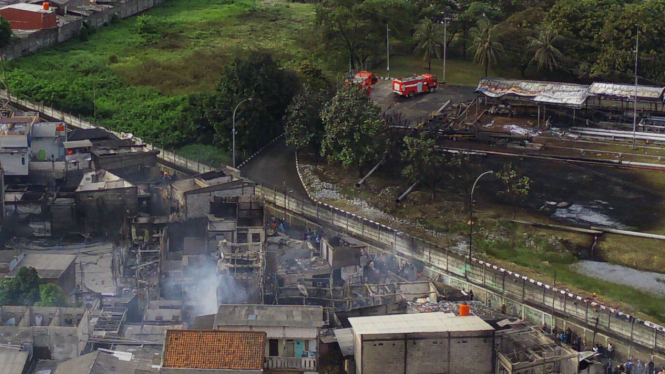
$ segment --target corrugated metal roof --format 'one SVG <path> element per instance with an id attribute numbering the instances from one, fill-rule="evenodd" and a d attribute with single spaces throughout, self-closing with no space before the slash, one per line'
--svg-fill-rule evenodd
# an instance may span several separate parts
<path id="1" fill-rule="evenodd" d="M 635 86 L 631 85 L 607 83 L 593 83 L 590 87 L 589 92 L 595 95 L 616 97 L 624 99 L 628 97 L 635 97 Z M 637 85 L 637 93 L 638 99 L 650 99 L 652 100 L 661 98 L 665 90 L 665 88 L 660 87 Z"/>
<path id="2" fill-rule="evenodd" d="M 476 91 L 490 97 L 502 97 L 506 95 L 513 95 L 523 97 L 532 97 L 534 102 L 579 106 L 583 104 L 589 95 L 589 86 L 585 85 L 554 82 L 526 81 L 486 78 L 482 78 L 479 83 Z"/>
<path id="3" fill-rule="evenodd" d="M 90 140 L 85 140 L 73 141 L 69 141 L 63 142 L 64 148 L 68 149 L 77 148 L 92 147 L 93 145 Z"/>
<path id="4" fill-rule="evenodd" d="M 490 331 L 494 330 L 490 325 L 480 318 L 476 316 L 466 316 L 462 317 L 452 316 L 445 313 L 434 312 L 432 313 L 410 314 L 379 316 L 349 318 L 349 321 L 353 328 L 355 334 L 379 334 L 412 333 L 441 332 L 482 331 Z"/>

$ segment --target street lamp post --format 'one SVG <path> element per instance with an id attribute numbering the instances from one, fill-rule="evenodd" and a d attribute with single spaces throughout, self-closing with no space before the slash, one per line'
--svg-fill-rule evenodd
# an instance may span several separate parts
<path id="1" fill-rule="evenodd" d="M 473 195 L 476 185 L 481 178 L 486 175 L 495 173 L 491 170 L 479 175 L 475 181 L 472 187 L 470 195 L 469 219 L 469 263 L 471 262 L 472 256 L 472 246 L 473 224 Z"/>
<path id="2" fill-rule="evenodd" d="M 235 108 L 233 112 L 232 123 L 232 165 L 234 169 L 236 167 L 235 144 L 235 136 L 236 132 L 235 127 L 235 118 L 236 112 L 239 106 L 243 103 L 247 101 L 251 101 L 254 99 L 250 97 L 250 98 L 245 99 L 238 103 Z"/>

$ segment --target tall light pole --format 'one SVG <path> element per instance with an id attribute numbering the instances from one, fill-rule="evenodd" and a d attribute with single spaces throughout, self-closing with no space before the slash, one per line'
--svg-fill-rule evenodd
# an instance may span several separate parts
<path id="1" fill-rule="evenodd" d="M 638 89 L 638 62 L 639 40 L 639 27 L 640 26 L 636 25 L 636 38 L 635 61 L 635 94 L 634 107 L 633 130 L 633 145 L 632 147 L 634 151 L 636 148 L 636 121 L 637 117 Z"/>
<path id="2" fill-rule="evenodd" d="M 473 195 L 476 185 L 481 178 L 486 175 L 495 173 L 491 170 L 479 175 L 475 181 L 472 187 L 470 195 L 469 219 L 469 263 L 471 262 L 472 256 L 472 246 L 473 224 Z"/>
<path id="3" fill-rule="evenodd" d="M 387 74 L 389 79 L 390 77 L 390 64 L 389 66 L 390 58 L 390 54 L 389 35 L 389 31 L 390 31 L 388 23 L 386 23 L 386 34 L 387 54 Z"/>
<path id="4" fill-rule="evenodd" d="M 235 108 L 233 112 L 232 123 L 232 165 L 234 169 L 236 166 L 235 145 L 235 136 L 236 132 L 235 127 L 235 118 L 236 112 L 239 106 L 243 103 L 247 101 L 251 101 L 254 99 L 250 97 L 250 98 L 245 99 L 238 103 Z"/>
<path id="5" fill-rule="evenodd" d="M 449 18 L 445 17 L 444 18 L 444 32 L 443 53 L 443 74 L 441 82 L 445 83 L 446 81 L 446 66 L 447 46 L 447 25 Z"/>

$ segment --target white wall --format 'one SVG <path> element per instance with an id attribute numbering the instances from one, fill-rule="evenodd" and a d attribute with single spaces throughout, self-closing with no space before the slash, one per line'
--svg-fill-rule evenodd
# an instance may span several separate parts
<path id="1" fill-rule="evenodd" d="M 10 176 L 27 176 L 29 173 L 29 164 L 30 160 L 26 150 L 22 153 L 17 152 L 13 153 L 0 153 L 0 163 L 5 172 L 5 175 Z"/>

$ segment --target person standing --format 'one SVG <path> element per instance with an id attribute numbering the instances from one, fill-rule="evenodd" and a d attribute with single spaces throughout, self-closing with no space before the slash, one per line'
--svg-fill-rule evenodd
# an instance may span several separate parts
<path id="1" fill-rule="evenodd" d="M 655 374 L 655 365 L 652 359 L 647 365 L 647 374 Z"/>
<path id="2" fill-rule="evenodd" d="M 614 345 L 610 342 L 608 344 L 607 350 L 608 354 L 608 358 L 612 359 L 614 356 L 614 349 L 615 349 Z"/>

